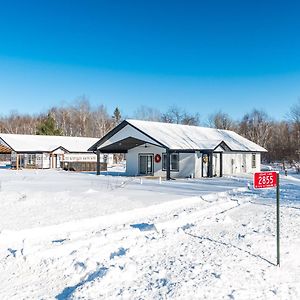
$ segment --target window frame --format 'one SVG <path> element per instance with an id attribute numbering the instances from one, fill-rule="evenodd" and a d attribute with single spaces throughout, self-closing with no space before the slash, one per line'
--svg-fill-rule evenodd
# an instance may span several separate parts
<path id="1" fill-rule="evenodd" d="M 170 171 L 173 172 L 179 172 L 179 153 L 171 153 L 170 156 Z M 162 171 L 166 171 L 166 159 L 167 153 L 162 153 Z M 177 168 L 172 169 L 172 156 L 174 156 L 178 157 L 176 158 Z"/>
<path id="2" fill-rule="evenodd" d="M 256 153 L 252 154 L 251 161 L 252 168 L 255 169 L 257 167 L 257 163 L 256 154 L 254 154 Z"/>

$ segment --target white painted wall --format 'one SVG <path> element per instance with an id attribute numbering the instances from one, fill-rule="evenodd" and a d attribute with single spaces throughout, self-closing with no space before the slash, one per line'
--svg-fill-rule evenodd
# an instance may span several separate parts
<path id="1" fill-rule="evenodd" d="M 129 150 L 126 156 L 126 173 L 131 176 L 135 176 L 139 175 L 139 154 L 152 154 L 154 155 L 159 154 L 162 158 L 162 154 L 165 153 L 165 149 L 156 146 L 148 145 L 145 149 L 146 146 L 142 145 Z M 179 153 L 179 172 L 171 171 L 171 177 L 176 178 L 183 178 L 192 176 L 195 177 L 195 167 L 196 155 L 193 153 Z M 154 162 L 154 176 L 158 176 L 165 177 L 166 175 L 166 171 L 162 171 L 162 160 L 158 163 Z M 199 163 L 199 160 L 196 161 Z"/>
<path id="2" fill-rule="evenodd" d="M 162 158 L 162 153 L 166 151 L 163 148 L 155 146 L 149 145 L 147 143 L 147 148 L 143 145 L 134 148 L 128 151 L 126 155 L 126 173 L 131 176 L 135 176 L 139 175 L 139 154 L 152 154 L 154 155 L 159 154 Z M 162 164 L 162 159 L 160 163 L 155 163 L 154 161 L 154 175 L 157 176 L 165 176 L 165 172 L 161 172 Z"/>
<path id="3" fill-rule="evenodd" d="M 47 153 L 43 153 L 43 168 L 50 168 L 50 155 Z"/>
<path id="4" fill-rule="evenodd" d="M 220 153 L 213 153 L 213 176 L 215 176 L 219 177 L 220 175 Z"/>
<path id="5" fill-rule="evenodd" d="M 201 178 L 202 176 L 202 154 L 200 152 L 196 152 L 195 155 L 195 167 L 194 178 Z"/>
<path id="6" fill-rule="evenodd" d="M 252 173 L 260 171 L 261 155 L 260 153 L 228 153 L 224 152 L 223 155 L 223 174 L 225 175 L 246 174 L 244 173 L 252 174 Z M 252 154 L 254 154 L 256 158 L 256 168 L 252 168 Z"/>
<path id="7" fill-rule="evenodd" d="M 195 157 L 196 159 L 195 153 L 179 153 L 179 172 L 171 172 L 171 177 L 173 176 L 174 178 L 179 177 L 179 178 L 192 177 L 190 176 L 195 177 Z"/>
<path id="8" fill-rule="evenodd" d="M 129 137 L 132 137 L 137 139 L 142 140 L 149 143 L 156 144 L 158 144 L 156 142 L 131 126 L 129 125 L 127 125 L 115 134 L 101 145 L 101 148 L 103 148 L 107 146 L 120 141 Z"/>
<path id="9" fill-rule="evenodd" d="M 251 174 L 260 171 L 260 153 L 253 153 L 256 157 L 256 168 L 252 168 L 252 153 L 241 153 L 223 152 L 223 175 L 245 174 L 246 173 Z M 195 178 L 202 178 L 202 153 L 179 153 L 179 172 L 175 172 L 171 171 L 171 177 L 176 178 L 183 178 L 192 176 Z M 135 176 L 139 175 L 139 164 L 138 160 L 139 154 L 151 154 L 155 155 L 165 153 L 165 149 L 155 146 L 146 146 L 142 145 L 128 151 L 126 155 L 126 173 L 131 176 Z M 214 163 L 213 174 L 215 176 L 220 176 L 220 153 L 214 153 L 213 156 Z M 166 177 L 166 171 L 162 171 L 162 160 L 158 163 L 154 163 L 154 176 L 159 176 Z"/>

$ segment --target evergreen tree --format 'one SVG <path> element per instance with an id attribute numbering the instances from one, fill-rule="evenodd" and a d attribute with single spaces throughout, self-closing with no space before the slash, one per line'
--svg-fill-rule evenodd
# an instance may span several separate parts
<path id="1" fill-rule="evenodd" d="M 113 114 L 113 119 L 115 123 L 115 124 L 119 124 L 121 120 L 121 113 L 118 107 L 116 107 Z"/>
<path id="2" fill-rule="evenodd" d="M 39 135 L 62 135 L 62 130 L 57 128 L 56 123 L 53 117 L 49 114 L 48 114 L 46 118 L 45 117 L 37 127 L 37 129 L 36 134 Z"/>

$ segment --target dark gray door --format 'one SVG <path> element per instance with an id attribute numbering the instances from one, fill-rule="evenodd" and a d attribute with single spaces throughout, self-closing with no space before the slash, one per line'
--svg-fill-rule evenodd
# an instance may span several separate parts
<path id="1" fill-rule="evenodd" d="M 153 175 L 153 154 L 140 154 L 139 157 L 139 174 L 142 175 Z"/>

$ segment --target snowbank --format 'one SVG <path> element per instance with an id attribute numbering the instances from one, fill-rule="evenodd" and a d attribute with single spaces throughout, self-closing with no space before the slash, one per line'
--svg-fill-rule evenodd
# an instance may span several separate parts
<path id="1" fill-rule="evenodd" d="M 282 264 L 280 268 L 276 267 L 275 228 L 275 203 L 272 190 L 258 191 L 248 190 L 246 179 L 233 179 L 185 180 L 159 183 L 154 180 L 144 180 L 142 185 L 135 178 L 97 176 L 50 171 L 19 171 L 1 170 L 0 265 L 0 299 L 206 299 L 300 299 L 300 259 L 297 253 L 300 246 L 300 184 L 287 178 L 282 180 L 281 237 Z"/>

